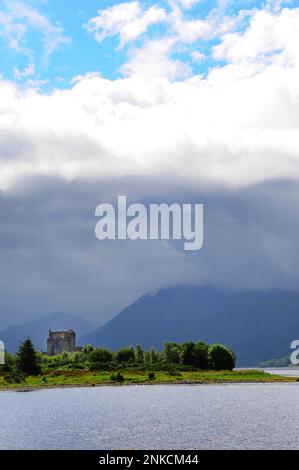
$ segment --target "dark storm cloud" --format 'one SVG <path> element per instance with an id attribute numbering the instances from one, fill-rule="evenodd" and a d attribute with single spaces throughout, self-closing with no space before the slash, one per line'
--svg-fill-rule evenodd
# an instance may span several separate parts
<path id="1" fill-rule="evenodd" d="M 55 311 L 64 311 L 81 315 L 97 324 L 102 323 L 127 304 L 143 293 L 166 286 L 186 283 L 195 284 L 207 283 L 235 288 L 258 288 L 279 287 L 296 289 L 298 285 L 299 246 L 298 242 L 299 218 L 298 200 L 299 183 L 287 181 L 275 182 L 235 191 L 224 189 L 202 191 L 189 187 L 182 182 L 179 187 L 166 180 L 146 178 L 142 180 L 122 179 L 107 181 L 79 181 L 71 183 L 55 178 L 35 178 L 21 181 L 14 189 L 1 194 L 0 201 L 1 228 L 0 233 L 1 264 L 0 269 L 0 327 Z M 180 202 L 205 203 L 204 248 L 197 252 L 184 252 L 182 245 L 158 241 L 109 241 L 101 242 L 95 238 L 94 231 L 96 220 L 94 213 L 95 207 L 102 202 L 115 202 L 118 194 L 127 194 L 129 202 Z"/>

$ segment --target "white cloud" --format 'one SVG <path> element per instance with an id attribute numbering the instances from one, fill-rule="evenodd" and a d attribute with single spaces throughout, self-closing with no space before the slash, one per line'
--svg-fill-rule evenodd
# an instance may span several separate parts
<path id="1" fill-rule="evenodd" d="M 202 0 L 179 0 L 179 3 L 185 8 L 189 8 L 191 7 L 200 1 Z"/>
<path id="2" fill-rule="evenodd" d="M 239 187 L 275 178 L 299 178 L 298 130 L 299 122 L 299 103 L 291 101 L 293 94 L 298 93 L 298 69 L 285 70 L 279 66 L 271 67 L 256 76 L 242 76 L 230 74 L 230 81 L 225 78 L 226 70 L 213 73 L 207 81 L 194 77 L 181 82 L 169 82 L 166 78 L 149 79 L 135 75 L 127 78 L 111 81 L 99 77 L 83 78 L 71 90 L 59 91 L 50 96 L 45 96 L 33 91 L 23 95 L 17 89 L 5 83 L 0 86 L 1 173 L 0 184 L 1 189 L 8 188 L 22 177 L 37 175 L 56 175 L 66 179 L 116 177 L 127 175 L 171 175 L 175 179 L 187 179 L 194 185 L 227 185 Z M 11 141 L 21 142 L 11 157 Z"/>
<path id="3" fill-rule="evenodd" d="M 44 50 L 44 59 L 47 60 L 52 53 L 58 48 L 60 44 L 65 44 L 71 41 L 65 36 L 61 27 L 52 23 L 49 19 L 32 7 L 20 2 L 10 1 L 12 2 L 7 2 L 7 8 L 0 13 L 0 34 L 7 42 L 9 46 L 16 51 L 25 54 L 32 62 L 33 56 L 33 52 L 28 44 L 28 33 L 31 29 L 35 29 L 41 32 L 42 39 Z"/>
<path id="4" fill-rule="evenodd" d="M 26 77 L 30 76 L 35 74 L 35 65 L 31 63 L 32 64 L 28 64 L 25 68 L 23 72 L 23 75 Z"/>
<path id="5" fill-rule="evenodd" d="M 163 37 L 174 40 L 178 43 L 191 44 L 201 39 L 208 40 L 233 29 L 240 20 L 238 16 L 225 16 L 225 5 L 227 2 L 219 1 L 214 9 L 213 8 L 206 18 L 185 19 L 184 7 L 189 8 L 199 0 L 168 0 L 169 12 L 155 5 L 145 10 L 140 1 L 134 1 L 118 4 L 99 11 L 99 15 L 90 19 L 85 27 L 90 32 L 94 34 L 96 40 L 100 42 L 109 36 L 120 36 L 120 47 L 139 38 L 145 33 L 152 24 L 161 23 L 165 24 L 167 31 Z"/>
<path id="6" fill-rule="evenodd" d="M 246 32 L 234 35 L 229 48 L 226 35 L 216 51 L 219 58 L 227 58 L 227 66 L 211 68 L 207 77 L 189 76 L 190 71 L 181 61 L 168 59 L 174 40 L 170 38 L 145 42 L 143 48 L 133 52 L 123 70 L 125 77 L 113 80 L 104 79 L 96 73 L 75 78 L 72 88 L 43 95 L 36 90 L 20 91 L 17 86 L 2 81 L 0 87 L 0 130 L 2 138 L 0 153 L 1 170 L 0 187 L 7 190 L 20 178 L 35 175 L 55 175 L 68 180 L 83 178 L 158 175 L 171 175 L 175 179 L 186 179 L 193 185 L 224 185 L 240 187 L 277 178 L 299 178 L 299 156 L 298 152 L 299 130 L 299 65 L 297 59 L 298 10 L 294 9 L 275 14 L 268 12 L 256 13 Z M 252 45 L 251 36 L 261 18 L 265 20 L 263 24 L 268 25 L 266 39 Z M 273 45 L 281 45 L 280 60 L 270 60 L 266 51 L 271 51 Z M 14 140 L 18 143 L 12 155 L 11 144 Z"/>
<path id="7" fill-rule="evenodd" d="M 212 38 L 215 33 L 214 22 L 211 18 L 203 19 L 185 20 L 182 12 L 180 8 L 174 3 L 172 5 L 172 11 L 170 14 L 170 20 L 172 29 L 176 36 L 178 41 L 185 43 L 192 43 L 200 39 L 204 39 L 206 40 Z"/>
<path id="8" fill-rule="evenodd" d="M 25 52 L 24 48 L 20 44 L 24 37 L 26 33 L 26 29 L 25 25 L 15 21 L 12 15 L 4 12 L 0 12 L 0 35 L 5 38 L 10 48 L 11 48 L 19 52 Z"/>
<path id="9" fill-rule="evenodd" d="M 238 33 L 230 33 L 223 36 L 221 44 L 214 47 L 214 56 L 218 59 L 224 59 L 236 63 L 252 61 L 262 61 L 264 62 L 281 60 L 286 61 L 298 61 L 299 55 L 298 49 L 299 37 L 299 8 L 294 9 L 284 9 L 276 13 L 265 10 L 261 10 L 256 12 L 252 15 L 249 27 L 244 32 Z"/>
<path id="10" fill-rule="evenodd" d="M 292 5 L 294 2 L 294 0 L 266 0 L 265 4 L 265 8 L 268 9 L 268 10 L 276 13 L 283 8 L 283 7 Z"/>
<path id="11" fill-rule="evenodd" d="M 108 316 L 146 290 L 184 283 L 211 283 L 232 287 L 298 287 L 298 253 L 296 212 L 298 204 L 298 184 L 292 185 L 290 181 L 246 187 L 274 179 L 299 179 L 299 114 L 298 13 L 296 9 L 278 11 L 268 8 L 261 12 L 251 12 L 252 20 L 244 32 L 231 33 L 237 20 L 226 17 L 218 11 L 201 22 L 191 23 L 180 14 L 179 25 L 167 18 L 169 29 L 165 36 L 152 39 L 145 36 L 141 46 L 130 50 L 121 78 L 109 81 L 96 72 L 74 77 L 69 89 L 57 90 L 47 95 L 38 90 L 41 82 L 32 78 L 33 67 L 16 71 L 16 75 L 27 75 L 28 89 L 0 79 L 0 181 L 2 217 L 1 246 L 4 256 L 0 285 L 2 310 L 10 312 L 31 311 L 38 313 L 42 301 L 51 309 L 66 308 L 76 312 L 89 311 L 99 318 L 99 298 L 103 310 Z M 99 245 L 92 236 L 94 228 L 93 208 L 101 201 L 106 201 L 118 194 L 120 188 L 134 200 L 174 197 L 184 201 L 192 197 L 207 204 L 206 247 L 198 257 L 187 257 L 182 250 L 163 242 L 151 245 Z M 212 66 L 207 76 L 193 76 L 187 65 L 172 54 L 178 51 L 190 55 L 195 60 L 201 60 L 199 39 L 218 37 L 219 46 L 214 49 L 215 57 L 227 61 L 227 65 Z M 16 47 L 24 47 L 26 30 L 19 25 L 15 43 Z M 142 30 L 139 26 L 130 37 L 124 28 L 123 38 L 125 42 Z M 40 19 L 35 17 L 34 24 L 40 24 Z M 146 9 L 137 17 L 142 19 Z"/>
<path id="12" fill-rule="evenodd" d="M 170 55 L 176 41 L 170 38 L 164 38 L 166 39 L 155 40 L 146 42 L 142 47 L 131 50 L 128 61 L 122 68 L 123 74 L 127 76 L 134 76 L 144 77 L 148 79 L 156 77 L 163 77 L 172 80 L 179 78 L 183 78 L 191 75 L 191 71 L 187 64 L 179 60 L 171 59 Z"/>
<path id="13" fill-rule="evenodd" d="M 238 24 L 242 21 L 244 13 L 242 11 L 237 15 L 227 16 L 225 12 L 225 4 L 228 2 L 219 1 L 214 9 L 213 8 L 205 18 L 198 18 L 194 15 L 194 19 L 187 19 L 185 13 L 175 1 L 170 0 L 171 11 L 169 15 L 169 23 L 172 34 L 176 37 L 177 41 L 184 44 L 192 44 L 199 40 L 208 41 L 216 37 L 220 37 L 224 34 L 235 29 Z"/>
<path id="14" fill-rule="evenodd" d="M 31 63 L 29 63 L 24 69 L 23 71 L 19 70 L 17 67 L 14 67 L 14 78 L 17 80 L 19 80 L 24 77 L 28 77 L 34 75 L 35 73 L 35 64 Z"/>
<path id="15" fill-rule="evenodd" d="M 206 55 L 201 52 L 196 50 L 191 52 L 191 57 L 194 62 L 200 62 L 204 60 Z"/>
<path id="16" fill-rule="evenodd" d="M 171 79 L 186 77 L 192 74 L 191 65 L 173 56 L 182 53 L 189 54 L 193 63 L 197 62 L 202 59 L 193 49 L 195 44 L 199 41 L 208 43 L 209 41 L 235 29 L 242 22 L 244 14 L 242 11 L 239 15 L 226 16 L 225 9 L 227 0 L 219 0 L 209 14 L 200 19 L 195 16 L 193 19 L 187 18 L 185 9 L 191 7 L 198 0 L 168 0 L 167 11 L 155 5 L 147 9 L 143 8 L 141 2 L 135 1 L 117 4 L 99 11 L 99 16 L 90 19 L 85 28 L 92 33 L 97 41 L 101 42 L 109 36 L 119 37 L 119 50 L 129 43 L 131 47 L 128 52 L 129 59 L 121 69 L 125 75 L 138 73 L 151 77 L 164 76 Z M 156 23 L 163 23 L 163 28 L 154 36 L 147 34 L 149 26 Z M 141 38 L 137 47 L 133 42 Z"/>
<path id="17" fill-rule="evenodd" d="M 118 4 L 100 11 L 98 16 L 90 19 L 85 27 L 89 32 L 93 33 L 97 41 L 102 42 L 107 36 L 119 36 L 119 49 L 129 43 L 132 47 L 129 51 L 129 61 L 121 68 L 125 74 L 138 72 L 150 76 L 164 75 L 171 79 L 188 76 L 191 72 L 190 66 L 178 59 L 171 59 L 175 54 L 188 51 L 193 62 L 199 61 L 199 54 L 195 60 L 196 53 L 193 53 L 193 45 L 199 41 L 207 42 L 228 32 L 233 30 L 242 22 L 244 14 L 226 16 L 225 11 L 226 1 L 218 1 L 208 15 L 202 18 L 186 18 L 184 7 L 188 8 L 197 2 L 193 0 L 168 0 L 168 7 L 167 11 L 157 6 L 153 6 L 146 10 L 139 1 L 134 1 Z M 164 28 L 153 38 L 145 34 L 149 26 L 155 23 L 164 23 Z M 142 36 L 142 42 L 136 47 L 133 43 Z"/>
<path id="18" fill-rule="evenodd" d="M 86 26 L 87 30 L 95 35 L 96 40 L 100 42 L 108 36 L 119 35 L 120 37 L 120 46 L 122 47 L 127 43 L 137 39 L 146 32 L 151 25 L 166 21 L 167 17 L 165 10 L 157 6 L 153 6 L 145 10 L 139 1 L 133 1 L 115 5 L 104 10 L 99 10 L 99 16 L 90 19 Z"/>

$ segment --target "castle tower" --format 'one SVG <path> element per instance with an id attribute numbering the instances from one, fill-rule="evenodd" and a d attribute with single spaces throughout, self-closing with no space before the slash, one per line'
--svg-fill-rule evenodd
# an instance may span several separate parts
<path id="1" fill-rule="evenodd" d="M 49 336 L 47 340 L 47 354 L 50 356 L 57 355 L 63 353 L 64 351 L 69 352 L 76 352 L 76 334 L 73 330 L 52 332 L 53 331 L 49 330 Z"/>

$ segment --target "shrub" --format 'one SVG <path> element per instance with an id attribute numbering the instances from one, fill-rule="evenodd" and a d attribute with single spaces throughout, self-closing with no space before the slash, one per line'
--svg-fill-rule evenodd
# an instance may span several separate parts
<path id="1" fill-rule="evenodd" d="M 15 367 L 15 357 L 6 351 L 5 354 L 5 364 L 1 365 L 0 366 L 0 371 L 3 372 L 11 372 Z"/>
<path id="2" fill-rule="evenodd" d="M 4 377 L 4 380 L 9 383 L 14 383 L 18 384 L 26 382 L 25 381 L 24 375 L 17 370 L 15 369 L 13 369 L 10 373 L 10 374 Z"/>
<path id="3" fill-rule="evenodd" d="M 116 358 L 117 362 L 122 363 L 127 362 L 134 361 L 135 357 L 135 353 L 133 347 L 126 347 L 128 348 L 123 348 L 119 350 L 116 354 Z"/>
<path id="4" fill-rule="evenodd" d="M 209 361 L 210 367 L 214 370 L 231 370 L 235 367 L 236 361 L 236 356 L 234 352 L 228 348 L 220 344 L 216 343 L 210 346 L 208 355 L 209 357 Z"/>
<path id="5" fill-rule="evenodd" d="M 90 353 L 90 361 L 94 363 L 108 363 L 112 361 L 113 360 L 113 356 L 112 352 L 108 350 L 103 348 L 100 348 L 95 350 Z"/>
<path id="6" fill-rule="evenodd" d="M 91 371 L 99 371 L 103 369 L 103 364 L 101 363 L 93 362 L 95 363 L 91 363 L 88 365 L 88 369 Z"/>
<path id="7" fill-rule="evenodd" d="M 66 366 L 65 367 L 70 370 L 83 370 L 85 369 L 84 365 L 79 363 L 77 364 L 73 363 L 75 364 L 69 364 Z"/>
<path id="8" fill-rule="evenodd" d="M 155 380 L 156 378 L 155 373 L 154 372 L 150 372 L 148 375 L 148 379 L 151 380 Z"/>
<path id="9" fill-rule="evenodd" d="M 124 376 L 119 372 L 115 373 L 117 374 L 112 374 L 110 378 L 111 380 L 111 381 L 115 382 L 119 382 L 119 383 L 124 381 Z"/>

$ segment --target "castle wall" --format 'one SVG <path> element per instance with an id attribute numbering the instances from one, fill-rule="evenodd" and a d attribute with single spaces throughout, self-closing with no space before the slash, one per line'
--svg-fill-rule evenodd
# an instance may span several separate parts
<path id="1" fill-rule="evenodd" d="M 70 330 L 71 331 L 65 331 L 55 332 L 49 331 L 49 336 L 47 342 L 47 355 L 51 356 L 63 353 L 64 351 L 69 352 L 76 352 L 76 335 L 74 331 Z"/>

